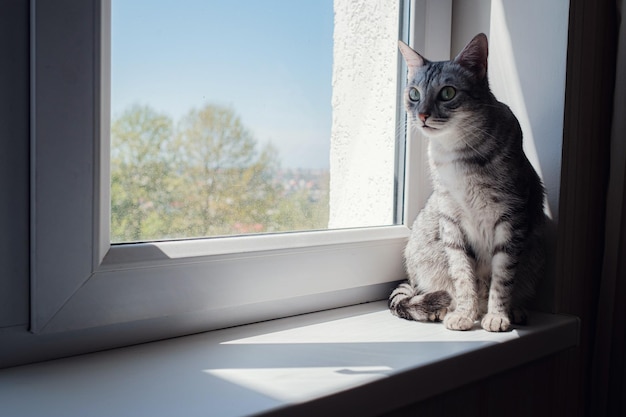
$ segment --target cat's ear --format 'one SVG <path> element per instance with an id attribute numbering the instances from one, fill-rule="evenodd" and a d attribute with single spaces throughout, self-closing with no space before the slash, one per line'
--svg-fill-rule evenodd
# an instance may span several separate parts
<path id="1" fill-rule="evenodd" d="M 398 41 L 398 46 L 400 51 L 403 56 L 408 68 L 408 74 L 409 78 L 421 67 L 425 65 L 428 61 L 406 44 L 402 41 Z"/>
<path id="2" fill-rule="evenodd" d="M 480 33 L 473 38 L 457 56 L 454 61 L 473 72 L 479 80 L 482 80 L 485 76 L 487 72 L 488 58 L 488 41 L 486 35 L 482 33 Z"/>

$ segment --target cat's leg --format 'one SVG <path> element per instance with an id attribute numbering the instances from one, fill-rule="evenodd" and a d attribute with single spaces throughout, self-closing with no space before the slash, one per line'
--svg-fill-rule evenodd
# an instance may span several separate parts
<path id="1" fill-rule="evenodd" d="M 451 217 L 443 216 L 440 221 L 441 234 L 448 263 L 448 271 L 454 288 L 456 304 L 454 311 L 448 313 L 444 320 L 444 325 L 450 330 L 470 330 L 478 316 L 479 307 L 477 281 L 474 270 L 475 262 L 472 258 L 471 251 L 459 223 Z"/>
<path id="2" fill-rule="evenodd" d="M 449 310 L 453 308 L 452 287 L 447 276 L 447 265 L 444 251 L 439 234 L 438 212 L 436 208 L 436 199 L 430 198 L 425 207 L 417 217 L 412 227 L 412 231 L 404 251 L 405 266 L 409 277 L 409 281 L 401 284 L 393 291 L 389 299 L 389 306 L 393 314 L 410 320 L 427 321 L 441 321 Z"/>
<path id="3" fill-rule="evenodd" d="M 526 308 L 534 298 L 537 283 L 545 275 L 546 245 L 546 227 L 545 223 L 539 223 L 526 239 L 525 249 L 520 257 L 515 273 L 515 285 L 512 296 L 512 305 L 510 313 L 511 322 L 517 324 L 526 324 L 528 320 L 528 313 Z"/>
<path id="4" fill-rule="evenodd" d="M 475 272 L 477 279 L 478 308 L 478 317 L 481 318 L 487 313 L 488 308 L 489 286 L 491 278 L 491 265 L 484 262 L 476 262 Z"/>
<path id="5" fill-rule="evenodd" d="M 452 299 L 447 291 L 436 291 L 423 294 L 417 293 L 414 287 L 408 282 L 403 282 L 392 292 L 389 298 L 389 308 L 392 313 L 397 316 L 408 320 L 423 321 L 441 321 L 446 314 Z"/>
<path id="6" fill-rule="evenodd" d="M 515 274 L 523 246 L 524 238 L 520 230 L 514 230 L 509 222 L 504 221 L 496 225 L 494 246 L 492 260 L 492 276 L 490 286 L 488 304 L 488 311 L 481 321 L 481 325 L 485 330 L 495 332 L 507 331 L 511 324 L 512 302 L 513 289 L 515 285 Z"/>

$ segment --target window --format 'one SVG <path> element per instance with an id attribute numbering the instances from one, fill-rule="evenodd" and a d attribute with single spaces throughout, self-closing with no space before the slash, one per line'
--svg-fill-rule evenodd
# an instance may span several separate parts
<path id="1" fill-rule="evenodd" d="M 112 133 L 111 164 L 112 194 L 111 233 L 113 242 L 326 229 L 329 221 L 329 176 L 333 55 L 333 0 L 299 3 L 283 0 L 269 0 L 244 4 L 221 1 L 186 1 L 183 8 L 180 2 L 164 1 L 123 0 L 111 2 L 111 93 Z M 394 37 L 398 27 L 391 27 Z"/>
<path id="2" fill-rule="evenodd" d="M 111 118 L 109 63 L 111 9 L 109 0 L 73 4 L 65 10 L 38 1 L 35 5 L 34 126 L 34 208 L 32 332 L 49 333 L 173 317 L 207 329 L 383 298 L 395 281 L 404 278 L 401 255 L 409 230 L 402 219 L 415 217 L 416 198 L 403 200 L 404 190 L 420 164 L 405 164 L 403 118 L 397 92 L 404 77 L 396 49 L 397 37 L 408 38 L 408 4 L 385 0 L 385 7 L 367 1 L 360 12 L 368 19 L 355 29 L 348 30 L 354 11 L 350 1 L 335 1 L 335 28 L 343 27 L 345 40 L 343 53 L 363 43 L 364 35 L 378 47 L 386 41 L 388 57 L 383 62 L 391 80 L 386 80 L 387 111 L 383 122 L 365 116 L 381 112 L 372 104 L 380 99 L 377 95 L 361 95 L 359 115 L 335 115 L 337 136 L 331 141 L 330 219 L 331 230 L 292 233 L 260 234 L 208 239 L 176 240 L 112 245 L 110 238 L 110 154 Z M 380 84 L 363 89 L 363 79 L 354 80 L 345 66 L 334 80 L 351 88 L 376 94 Z M 364 133 L 376 127 L 371 123 L 380 123 L 373 135 L 388 141 L 384 150 Z M 368 198 L 369 191 L 383 187 L 385 198 Z M 361 135 L 350 135 L 351 125 L 360 123 Z M 381 165 L 372 156 L 386 155 Z M 333 97 L 334 102 L 347 99 L 343 97 Z M 377 180 L 385 184 L 372 187 Z"/>
<path id="3" fill-rule="evenodd" d="M 392 225 L 401 222 L 402 180 L 403 159 L 397 157 L 404 145 L 396 136 L 401 104 L 397 102 L 398 74 L 395 45 L 399 31 L 399 3 L 387 1 L 383 13 L 373 3 L 355 11 L 352 2 L 319 1 L 301 4 L 283 0 L 269 0 L 244 5 L 219 1 L 188 1 L 183 8 L 174 1 L 149 2 L 134 0 L 111 2 L 111 50 L 111 236 L 113 243 L 242 234 Z M 377 15 L 379 20 L 358 24 L 360 16 Z M 103 72 L 110 68 L 103 62 Z"/>
<path id="4" fill-rule="evenodd" d="M 393 189 L 405 191 L 395 194 L 393 220 L 375 226 L 338 228 L 331 230 L 110 245 L 109 143 L 109 96 L 110 81 L 102 67 L 108 61 L 110 6 L 107 0 L 47 2 L 33 1 L 32 120 L 31 331 L 41 334 L 86 330 L 101 336 L 124 325 L 127 333 L 115 337 L 134 342 L 141 341 L 385 298 L 396 281 L 404 277 L 401 255 L 413 219 L 429 194 L 424 141 L 410 133 L 405 145 L 394 154 Z M 512 104 L 525 129 L 531 125 L 537 147 L 535 162 L 542 167 L 553 209 L 558 195 L 558 171 L 562 129 L 562 117 L 543 117 L 562 113 L 567 29 L 567 1 L 556 1 L 542 6 L 543 14 L 532 18 L 542 21 L 530 35 L 517 16 L 526 16 L 535 9 L 495 0 L 473 10 L 465 10 L 470 1 L 417 0 L 402 2 L 388 0 L 389 8 L 381 2 L 363 2 L 364 17 L 361 21 L 370 32 L 388 20 L 400 27 L 398 35 L 433 59 L 445 59 L 485 26 L 468 22 L 489 22 L 491 46 L 516 53 L 490 59 L 491 83 L 497 96 Z M 363 166 L 349 166 L 336 177 L 354 186 L 350 197 L 344 187 L 333 188 L 331 171 L 330 192 L 353 202 L 367 185 L 352 180 Z M 530 81 L 508 69 L 520 62 L 530 65 L 538 59 L 545 71 Z M 394 99 L 393 127 L 399 126 L 399 136 L 392 136 L 392 142 L 405 143 L 404 126 L 400 107 Z M 393 40 L 393 50 L 397 89 L 405 78 Z M 523 97 L 529 91 L 536 98 L 535 107 L 526 109 Z M 346 6 L 342 10 L 357 10 L 349 0 L 334 2 L 334 7 Z M 372 150 L 354 139 L 345 149 Z M 349 113 L 337 120 L 349 125 Z M 509 99 L 500 95 L 506 86 Z M 462 12 L 482 14 L 471 18 Z M 363 89 L 358 78 L 355 87 Z M 346 210 L 346 219 L 354 217 Z"/>

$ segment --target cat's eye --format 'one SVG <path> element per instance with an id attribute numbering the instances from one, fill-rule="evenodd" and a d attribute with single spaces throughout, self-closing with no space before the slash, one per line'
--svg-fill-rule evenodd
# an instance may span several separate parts
<path id="1" fill-rule="evenodd" d="M 419 90 L 415 88 L 411 88 L 409 91 L 408 96 L 409 94 L 409 99 L 414 102 L 419 101 L 421 97 Z"/>
<path id="2" fill-rule="evenodd" d="M 449 86 L 445 86 L 440 90 L 439 97 L 442 101 L 447 101 L 451 100 L 455 97 L 456 93 L 456 89 L 453 87 Z"/>

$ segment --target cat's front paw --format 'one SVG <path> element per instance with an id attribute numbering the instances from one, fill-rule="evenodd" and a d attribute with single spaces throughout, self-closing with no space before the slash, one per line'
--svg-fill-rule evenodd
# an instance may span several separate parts
<path id="1" fill-rule="evenodd" d="M 508 330 L 510 326 L 510 320 L 506 315 L 494 313 L 487 313 L 483 318 L 481 322 L 482 328 L 488 331 L 493 332 L 503 332 Z"/>
<path id="2" fill-rule="evenodd" d="M 446 315 L 444 319 L 444 323 L 445 327 L 451 330 L 463 330 L 461 331 L 469 330 L 474 326 L 474 320 L 470 317 L 464 314 L 456 312 L 451 312 Z"/>

